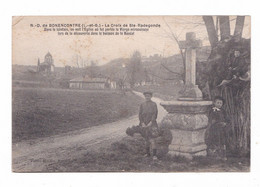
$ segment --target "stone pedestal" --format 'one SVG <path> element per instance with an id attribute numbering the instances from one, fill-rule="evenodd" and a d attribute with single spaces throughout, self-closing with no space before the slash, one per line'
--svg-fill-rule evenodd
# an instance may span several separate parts
<path id="1" fill-rule="evenodd" d="M 164 125 L 170 128 L 173 138 L 171 143 L 169 147 L 169 154 L 174 155 L 180 155 L 185 157 L 191 159 L 195 156 L 206 156 L 206 145 L 204 140 L 205 138 L 205 133 L 208 123 L 208 119 L 206 114 L 208 107 L 213 103 L 210 101 L 202 101 L 202 93 L 196 84 L 196 49 L 202 46 L 201 41 L 196 39 L 196 33 L 190 32 L 186 34 L 186 40 L 179 43 L 181 49 L 185 49 L 185 82 L 184 89 L 179 93 L 180 95 L 177 101 L 162 102 L 161 105 L 166 109 L 168 113 L 162 121 L 162 125 Z"/>
<path id="2" fill-rule="evenodd" d="M 171 131 L 173 139 L 169 147 L 169 154 L 173 155 L 182 156 L 187 157 L 185 158 L 191 159 L 195 156 L 206 156 L 207 152 L 206 151 L 207 147 L 205 143 L 205 134 L 208 123 L 208 118 L 206 114 L 208 107 L 213 103 L 210 101 L 204 101 L 176 101 L 162 102 L 161 105 L 167 110 L 168 114 L 164 117 L 162 121 L 162 125 L 168 127 Z"/>

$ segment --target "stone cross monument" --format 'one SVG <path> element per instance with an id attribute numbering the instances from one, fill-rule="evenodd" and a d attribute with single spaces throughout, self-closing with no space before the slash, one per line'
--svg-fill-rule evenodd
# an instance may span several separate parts
<path id="1" fill-rule="evenodd" d="M 185 82 L 184 89 L 180 93 L 178 100 L 161 102 L 161 104 L 165 109 L 169 113 L 162 119 L 162 125 L 167 126 L 171 131 L 173 138 L 171 143 L 169 147 L 169 154 L 174 155 L 179 155 L 191 159 L 195 156 L 206 156 L 207 154 L 206 149 L 207 147 L 205 143 L 205 133 L 208 123 L 208 118 L 206 114 L 208 107 L 213 103 L 210 101 L 204 101 L 202 98 L 202 93 L 196 84 L 196 48 L 201 47 L 201 41 L 196 39 L 195 33 L 191 32 L 186 34 L 186 41 L 181 41 L 180 44 L 181 49 L 185 49 Z"/>
<path id="2" fill-rule="evenodd" d="M 202 46 L 202 44 L 201 40 L 196 40 L 196 36 L 195 33 L 191 32 L 190 33 L 186 33 L 186 41 L 180 41 L 180 47 L 181 49 L 185 49 L 185 86 L 181 93 L 181 98 L 178 99 L 181 100 L 202 100 L 202 92 L 201 92 L 196 84 L 196 48 L 198 48 Z"/>

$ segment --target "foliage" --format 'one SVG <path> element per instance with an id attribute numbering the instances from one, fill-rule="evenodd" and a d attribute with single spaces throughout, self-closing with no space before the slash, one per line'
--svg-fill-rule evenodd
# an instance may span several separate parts
<path id="1" fill-rule="evenodd" d="M 142 65 L 141 58 L 141 53 L 139 51 L 135 51 L 132 56 L 131 55 L 130 61 L 126 68 L 127 68 L 127 74 L 129 81 L 131 87 L 133 88 L 135 84 L 135 83 L 139 83 L 145 80 L 145 76 L 144 69 Z"/>
<path id="2" fill-rule="evenodd" d="M 85 68 L 85 74 L 91 78 L 93 78 L 97 77 L 100 73 L 100 67 L 96 65 L 98 64 L 93 61 L 91 61 L 90 66 L 86 67 Z"/>
<path id="3" fill-rule="evenodd" d="M 225 103 L 224 107 L 230 119 L 230 123 L 231 131 L 228 137 L 228 148 L 235 153 L 241 155 L 250 155 L 250 41 L 242 38 L 243 27 L 244 27 L 245 16 L 237 16 L 235 28 L 233 36 L 230 33 L 230 21 L 228 16 L 217 16 L 216 29 L 212 16 L 202 16 L 207 30 L 209 39 L 212 49 L 211 54 L 208 60 L 208 65 L 209 69 L 207 77 L 201 86 L 208 87 L 209 93 L 209 99 L 215 98 L 213 96 L 220 95 L 225 99 Z M 233 52 L 239 50 L 241 55 L 236 57 Z M 220 42 L 218 35 L 218 26 L 220 29 Z"/>
<path id="4" fill-rule="evenodd" d="M 240 41 L 236 41 L 231 39 L 232 40 L 219 42 L 217 46 L 213 49 L 208 61 L 210 65 L 210 70 L 208 75 L 208 79 L 209 86 L 211 93 L 211 97 L 213 98 L 218 95 L 222 96 L 225 101 L 224 107 L 230 119 L 231 133 L 230 131 L 228 139 L 229 141 L 229 149 L 235 153 L 245 155 L 249 154 L 250 150 L 250 81 L 242 81 L 237 78 L 233 80 L 229 75 L 230 73 L 230 65 L 232 61 L 234 50 L 239 50 L 241 53 L 241 58 L 243 58 L 248 70 L 250 70 L 250 40 L 242 39 Z M 228 80 L 226 79 L 232 80 L 231 82 L 223 85 L 219 86 L 223 80 Z"/>

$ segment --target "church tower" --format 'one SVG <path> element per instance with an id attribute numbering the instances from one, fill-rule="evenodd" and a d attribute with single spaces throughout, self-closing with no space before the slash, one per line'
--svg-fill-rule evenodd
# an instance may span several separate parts
<path id="1" fill-rule="evenodd" d="M 38 73 L 40 70 L 40 59 L 38 58 L 37 71 Z"/>
<path id="2" fill-rule="evenodd" d="M 49 51 L 45 56 L 45 58 L 44 62 L 48 64 L 49 65 L 55 65 L 53 63 L 53 59 L 51 54 L 50 53 Z"/>

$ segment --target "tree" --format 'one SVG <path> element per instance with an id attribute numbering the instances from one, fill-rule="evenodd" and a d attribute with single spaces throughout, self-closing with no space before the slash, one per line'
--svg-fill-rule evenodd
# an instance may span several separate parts
<path id="1" fill-rule="evenodd" d="M 212 48 L 216 46 L 217 44 L 218 39 L 214 23 L 213 17 L 211 16 L 203 16 L 203 19 L 205 23 L 208 34 L 209 40 Z"/>
<path id="2" fill-rule="evenodd" d="M 229 16 L 218 16 L 219 20 L 219 24 L 220 32 L 221 40 L 224 40 L 229 38 L 230 36 L 230 25 Z"/>
<path id="3" fill-rule="evenodd" d="M 234 35 L 235 39 L 239 41 L 242 37 L 242 33 L 244 24 L 245 16 L 237 16 L 235 29 L 234 31 Z"/>
<path id="4" fill-rule="evenodd" d="M 90 66 L 87 67 L 86 70 L 87 73 L 90 78 L 94 78 L 97 77 L 100 72 L 100 69 L 98 65 L 97 67 L 97 62 L 96 62 L 92 60 L 90 63 Z"/>
<path id="5" fill-rule="evenodd" d="M 208 59 L 208 63 L 211 67 L 208 74 L 208 79 L 211 96 L 221 95 L 225 100 L 225 109 L 230 117 L 231 119 L 231 126 L 232 132 L 229 137 L 230 142 L 229 145 L 231 150 L 241 154 L 248 154 L 250 151 L 250 82 L 249 78 L 245 78 L 239 77 L 239 79 L 226 76 L 230 73 L 229 67 L 234 57 L 234 50 L 239 50 L 242 54 L 240 58 L 244 58 L 244 65 L 248 71 L 250 68 L 250 40 L 243 39 L 242 36 L 245 16 L 237 16 L 235 30 L 233 36 L 230 36 L 230 21 L 228 16 L 219 16 L 220 38 L 219 42 L 216 34 L 214 22 L 212 16 L 202 16 L 207 29 L 209 39 L 212 49 L 211 53 Z M 244 71 L 242 77 L 249 73 Z M 226 84 L 221 84 L 224 82 L 229 82 Z"/>
<path id="6" fill-rule="evenodd" d="M 132 89 L 136 83 L 140 83 L 145 79 L 144 74 L 144 72 L 141 60 L 141 53 L 139 51 L 135 51 L 131 57 L 128 65 L 127 66 L 127 75 L 129 79 L 129 82 Z"/>
<path id="7" fill-rule="evenodd" d="M 179 52 L 181 56 L 184 70 L 186 69 L 185 56 L 183 51 L 180 46 L 180 43 L 178 37 L 172 30 L 168 23 L 167 23 L 164 19 L 165 23 L 170 31 L 170 35 L 169 35 L 171 39 L 177 43 L 179 50 Z M 171 70 L 163 64 L 161 62 L 161 66 L 168 71 L 176 75 L 180 75 L 181 76 L 183 81 L 186 81 L 184 80 L 185 78 L 185 73 L 187 72 L 183 71 L 183 75 L 179 74 L 181 73 L 175 72 Z"/>

